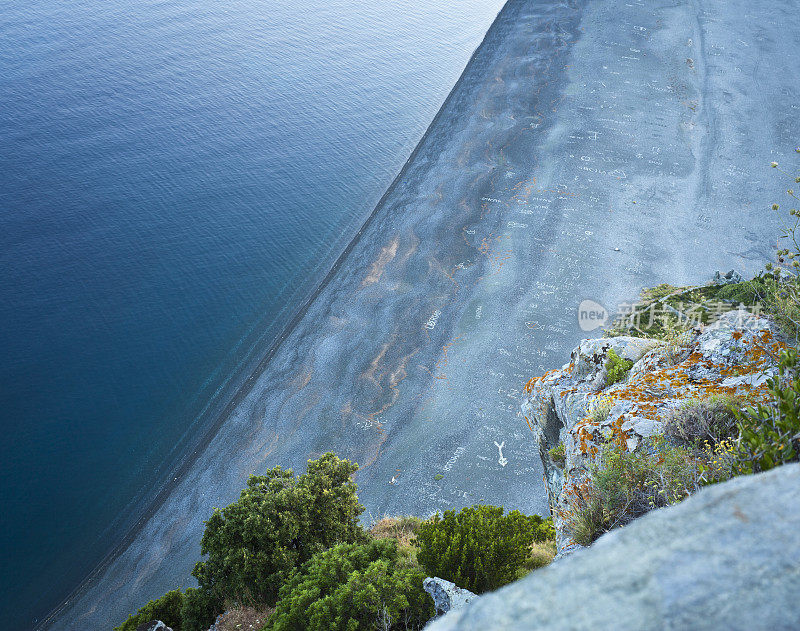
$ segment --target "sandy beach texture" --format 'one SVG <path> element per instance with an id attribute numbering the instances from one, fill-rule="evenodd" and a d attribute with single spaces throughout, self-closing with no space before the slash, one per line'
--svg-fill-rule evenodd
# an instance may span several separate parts
<path id="1" fill-rule="evenodd" d="M 419 147 L 346 256 L 208 444 L 123 551 L 51 620 L 52 629 L 108 629 L 149 599 L 177 586 L 190 586 L 204 521 L 213 508 L 234 501 L 248 476 L 278 464 L 302 469 L 306 460 L 330 449 L 361 464 L 359 494 L 370 515 L 408 513 L 421 515 L 483 501 L 539 514 L 547 511 L 540 463 L 528 429 L 518 412 L 520 389 L 527 379 L 565 362 L 567 352 L 583 336 L 575 313 L 581 300 L 592 299 L 612 308 L 654 283 L 704 283 L 717 269 L 755 273 L 769 257 L 778 231 L 778 217 L 766 210 L 787 186 L 768 165 L 793 155 L 798 115 L 800 31 L 795 3 L 783 0 L 620 0 L 509 0 Z"/>

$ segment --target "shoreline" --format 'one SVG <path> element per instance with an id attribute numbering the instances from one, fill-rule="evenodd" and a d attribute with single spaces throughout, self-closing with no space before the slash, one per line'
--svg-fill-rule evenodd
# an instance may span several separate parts
<path id="1" fill-rule="evenodd" d="M 244 475 L 274 464 L 302 466 L 306 458 L 328 450 L 362 463 L 357 479 L 366 514 L 425 514 L 484 501 L 531 513 L 548 509 L 539 481 L 543 470 L 524 421 L 518 415 L 522 384 L 557 362 L 586 335 L 578 326 L 574 309 L 589 297 L 612 309 L 644 288 L 666 281 L 688 285 L 704 280 L 712 269 L 736 269 L 747 275 L 760 265 L 776 228 L 757 211 L 773 199 L 769 177 L 712 189 L 705 180 L 709 169 L 753 172 L 747 166 L 783 158 L 766 142 L 788 97 L 755 122 L 747 137 L 717 142 L 742 116 L 741 106 L 722 97 L 742 67 L 750 68 L 747 46 L 730 46 L 738 38 L 758 47 L 748 3 L 706 11 L 694 4 L 658 7 L 569 0 L 510 0 L 502 9 L 408 161 L 299 317 L 279 340 L 261 375 L 254 373 L 237 406 L 189 467 L 115 564 L 106 567 L 103 586 L 76 608 L 70 622 L 98 627 L 145 597 L 175 584 L 197 556 L 197 534 L 208 509 L 237 495 Z M 756 107 L 765 88 L 752 88 L 741 99 Z M 732 59 L 704 52 L 722 44 L 731 48 Z M 777 95 L 781 80 L 761 77 Z M 750 225 L 750 231 L 730 232 L 731 225 Z"/>
<path id="2" fill-rule="evenodd" d="M 34 631 L 42 631 L 56 623 L 61 613 L 90 588 L 92 583 L 129 547 L 146 524 L 158 511 L 208 446 L 237 407 L 252 389 L 258 376 L 262 374 L 282 345 L 306 314 L 313 303 L 335 276 L 339 268 L 360 241 L 365 231 L 383 207 L 408 170 L 430 134 L 435 130 L 437 122 L 443 114 L 473 62 L 495 30 L 498 23 L 512 4 L 521 0 L 507 0 L 495 17 L 480 43 L 471 55 L 461 74 L 400 170 L 355 234 L 316 286 L 312 289 L 295 314 L 281 330 L 277 337 L 270 343 L 263 356 L 217 415 L 210 427 L 204 431 L 198 442 L 189 447 L 178 465 L 166 475 L 167 481 L 159 486 L 156 495 L 147 505 L 141 516 L 98 564 L 64 600 L 35 625 Z"/>

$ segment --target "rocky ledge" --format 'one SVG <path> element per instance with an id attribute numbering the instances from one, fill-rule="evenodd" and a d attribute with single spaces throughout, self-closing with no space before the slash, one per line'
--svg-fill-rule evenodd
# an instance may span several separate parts
<path id="1" fill-rule="evenodd" d="M 522 411 L 536 439 L 545 470 L 545 484 L 557 534 L 558 552 L 562 555 L 575 547 L 567 528 L 570 495 L 589 481 L 590 468 L 602 445 L 612 441 L 622 451 L 635 451 L 646 438 L 663 433 L 666 420 L 671 411 L 688 401 L 721 394 L 757 398 L 766 395 L 766 381 L 776 371 L 774 359 L 784 346 L 770 321 L 743 311 L 729 311 L 711 325 L 697 327 L 670 342 L 626 336 L 584 340 L 572 353 L 570 363 L 526 384 Z M 610 386 L 607 365 L 611 349 L 621 360 L 633 363 L 626 378 Z"/>
<path id="2" fill-rule="evenodd" d="M 800 555 L 800 464 L 789 464 L 758 475 L 743 476 L 704 489 L 679 504 L 647 514 L 626 527 L 606 533 L 592 545 L 491 594 L 485 595 L 426 627 L 430 631 L 485 631 L 612 629 L 616 631 L 653 631 L 667 629 L 690 629 L 694 631 L 739 630 L 797 630 L 800 619 Z"/>

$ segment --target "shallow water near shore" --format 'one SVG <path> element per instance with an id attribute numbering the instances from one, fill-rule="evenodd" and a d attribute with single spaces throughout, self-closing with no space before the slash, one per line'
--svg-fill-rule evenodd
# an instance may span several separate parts
<path id="1" fill-rule="evenodd" d="M 0 581 L 0 622 L 4 628 L 27 629 L 76 586 L 142 512 L 160 484 L 249 371 L 361 225 L 427 127 L 502 4 L 501 0 L 444 2 L 251 2 L 79 2 L 4 4 L 0 9 L 0 142 L 0 208 L 2 212 L 0 284 L 0 415 L 6 438 L 0 450 L 2 517 L 0 540 L 5 570 Z"/>

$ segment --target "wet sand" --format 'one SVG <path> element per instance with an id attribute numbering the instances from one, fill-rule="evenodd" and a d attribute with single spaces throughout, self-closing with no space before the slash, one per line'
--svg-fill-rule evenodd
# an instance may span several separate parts
<path id="1" fill-rule="evenodd" d="M 583 333 L 577 325 L 576 306 L 587 297 L 612 308 L 654 283 L 704 283 L 716 269 L 755 273 L 769 257 L 778 232 L 778 217 L 766 210 L 786 187 L 768 164 L 791 156 L 798 118 L 798 70 L 786 61 L 800 57 L 799 20 L 790 2 L 743 1 L 645 2 L 510 0 L 398 179 L 318 291 L 218 424 L 215 432 L 116 556 L 56 616 L 51 628 L 110 628 L 146 601 L 176 586 L 191 586 L 190 569 L 199 558 L 199 536 L 212 508 L 234 501 L 248 476 L 278 464 L 301 469 L 307 459 L 331 450 L 360 463 L 359 490 L 369 515 L 419 514 L 485 501 L 528 512 L 547 513 L 541 466 L 528 429 L 518 412 L 519 393 L 526 380 L 562 363 Z"/>

